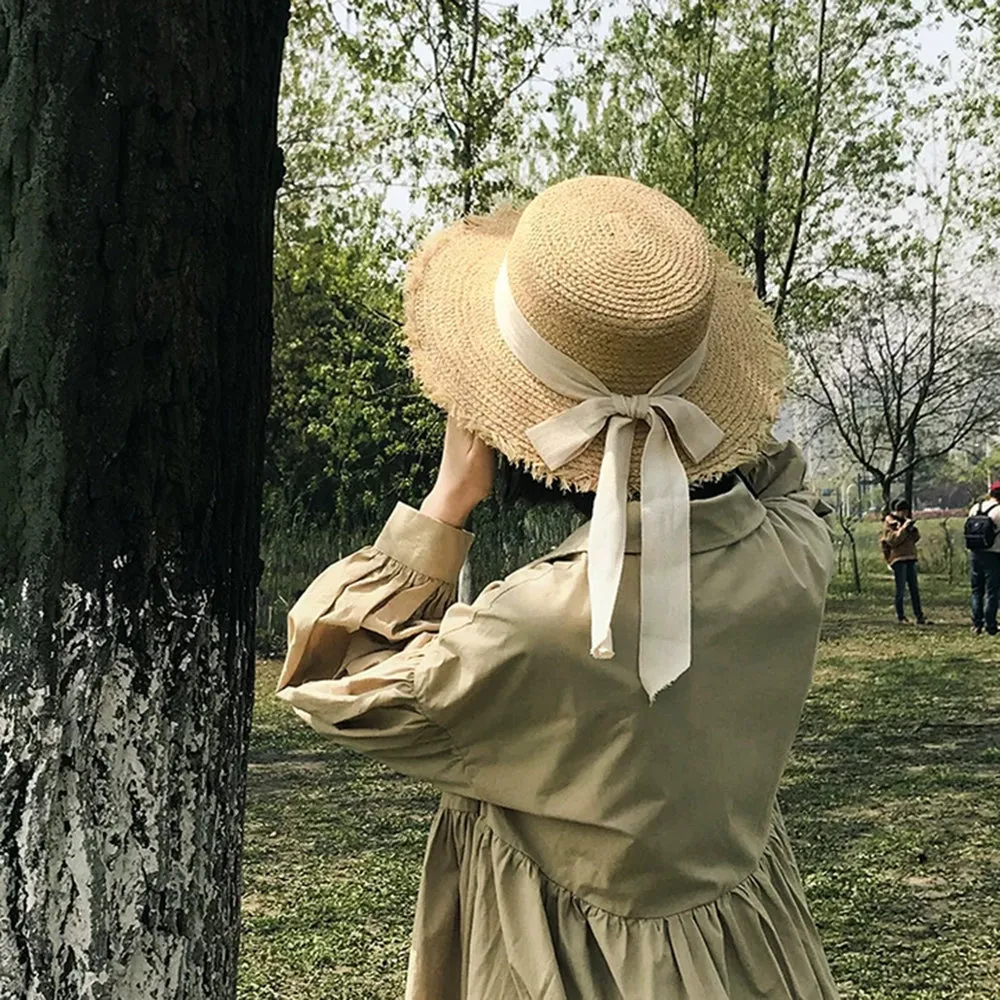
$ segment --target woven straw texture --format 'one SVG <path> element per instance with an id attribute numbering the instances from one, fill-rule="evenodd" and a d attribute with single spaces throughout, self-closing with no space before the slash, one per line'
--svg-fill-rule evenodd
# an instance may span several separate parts
<path id="1" fill-rule="evenodd" d="M 712 479 L 757 454 L 776 418 L 786 379 L 788 357 L 775 335 L 771 317 L 737 267 L 708 241 L 702 228 L 683 208 L 661 193 L 628 179 L 609 177 L 584 177 L 552 185 L 520 211 L 505 207 L 487 216 L 469 217 L 429 237 L 411 260 L 404 287 L 405 331 L 415 374 L 425 393 L 462 425 L 542 481 L 585 491 L 595 490 L 605 441 L 603 432 L 585 451 L 558 470 L 549 470 L 525 436 L 525 429 L 577 403 L 547 388 L 518 361 L 503 341 L 494 316 L 494 283 L 506 254 L 510 287 L 523 314 L 545 339 L 597 375 L 614 393 L 641 394 L 685 359 L 707 335 L 709 353 L 701 373 L 683 396 L 702 408 L 726 433 L 721 446 L 697 464 L 678 446 L 691 481 Z M 648 428 L 637 426 L 629 489 L 639 490 L 641 453 Z"/>

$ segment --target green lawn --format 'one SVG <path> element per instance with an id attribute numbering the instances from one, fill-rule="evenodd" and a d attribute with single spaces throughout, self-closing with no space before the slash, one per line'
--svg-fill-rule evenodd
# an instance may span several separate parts
<path id="1" fill-rule="evenodd" d="M 844 1000 L 997 1000 L 1000 983 L 1000 640 L 969 634 L 964 591 L 931 578 L 924 580 L 926 611 L 936 623 L 924 629 L 894 625 L 888 579 L 880 573 L 863 599 L 837 594 L 831 601 L 816 679 L 781 797 L 811 902 Z M 272 696 L 278 664 L 261 663 L 249 779 L 240 1000 L 396 1000 L 402 995 L 409 927 L 425 836 L 435 803 L 433 791 L 324 743 Z"/>

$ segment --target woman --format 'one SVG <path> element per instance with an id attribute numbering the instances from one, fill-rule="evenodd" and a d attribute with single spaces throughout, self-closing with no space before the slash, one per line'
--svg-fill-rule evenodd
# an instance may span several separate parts
<path id="1" fill-rule="evenodd" d="M 917 624 L 928 624 L 922 611 L 917 574 L 918 557 L 916 544 L 920 536 L 908 502 L 901 497 L 893 503 L 891 512 L 885 517 L 882 539 L 883 554 L 895 577 L 895 594 L 894 598 L 897 621 L 901 624 L 907 624 L 904 605 L 907 585 Z"/>
<path id="2" fill-rule="evenodd" d="M 809 685 L 833 555 L 823 507 L 805 490 L 802 454 L 769 438 L 785 375 L 785 356 L 751 287 L 685 211 L 663 195 L 628 180 L 588 176 L 549 187 L 524 209 L 459 222 L 424 245 L 409 271 L 405 292 L 408 342 L 423 389 L 450 414 L 439 478 L 418 510 L 399 504 L 375 544 L 330 567 L 311 584 L 290 613 L 290 644 L 278 692 L 318 732 L 436 786 L 444 793 L 429 836 L 406 985 L 409 1000 L 831 1000 L 837 995 L 807 905 L 775 795 Z M 544 484 L 593 502 L 593 518 L 554 550 L 485 589 L 471 605 L 452 604 L 458 573 L 473 539 L 462 526 L 491 488 L 494 464 L 491 448 Z"/>

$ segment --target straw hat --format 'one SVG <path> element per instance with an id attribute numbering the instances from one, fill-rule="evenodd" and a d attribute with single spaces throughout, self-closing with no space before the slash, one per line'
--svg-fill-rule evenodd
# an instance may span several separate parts
<path id="1" fill-rule="evenodd" d="M 604 445 L 604 431 L 583 451 L 556 471 L 549 469 L 524 431 L 575 404 L 533 376 L 505 343 L 496 320 L 494 292 L 505 259 L 508 287 L 522 314 L 543 339 L 596 375 L 613 393 L 642 394 L 706 343 L 707 359 L 683 397 L 701 408 L 724 432 L 723 442 L 699 462 L 677 447 L 690 481 L 710 479 L 757 455 L 777 416 L 788 364 L 770 316 L 736 266 L 710 242 L 696 220 L 668 196 L 629 179 L 589 176 L 553 184 L 520 211 L 508 208 L 455 223 L 427 240 L 412 259 L 404 285 L 405 331 L 416 376 L 428 396 L 465 427 L 540 480 L 586 491 L 596 488 Z M 629 490 L 639 491 L 641 454 L 649 428 L 639 426 L 632 449 Z"/>

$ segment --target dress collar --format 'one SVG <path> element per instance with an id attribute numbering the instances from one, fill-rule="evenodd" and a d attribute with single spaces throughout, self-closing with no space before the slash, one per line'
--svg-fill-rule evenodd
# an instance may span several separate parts
<path id="1" fill-rule="evenodd" d="M 703 552 L 727 546 L 752 533 L 766 518 L 766 510 L 763 504 L 752 494 L 743 481 L 738 479 L 732 488 L 726 492 L 709 498 L 690 501 L 691 553 Z M 641 551 L 640 506 L 638 501 L 630 501 L 627 506 L 626 552 L 635 554 Z M 588 521 L 568 536 L 547 558 L 586 551 L 591 522 Z"/>

